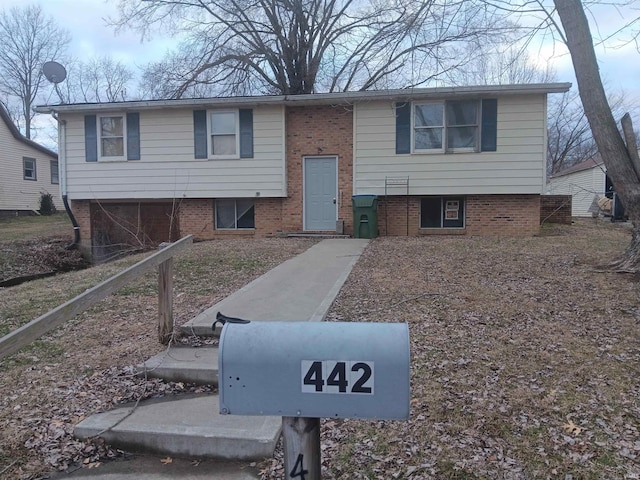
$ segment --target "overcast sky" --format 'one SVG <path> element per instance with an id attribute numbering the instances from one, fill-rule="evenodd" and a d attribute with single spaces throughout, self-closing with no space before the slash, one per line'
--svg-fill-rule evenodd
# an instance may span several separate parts
<path id="1" fill-rule="evenodd" d="M 96 55 L 109 55 L 133 67 L 141 66 L 150 61 L 160 59 L 177 41 L 169 37 L 154 36 L 150 41 L 141 42 L 139 33 L 129 31 L 122 32 L 116 35 L 111 27 L 106 26 L 105 19 L 110 16 L 116 17 L 118 0 L 36 0 L 30 3 L 40 4 L 44 12 L 70 31 L 72 38 L 70 53 L 80 61 Z M 640 100 L 640 55 L 633 44 L 620 48 L 597 49 L 602 74 L 608 88 L 619 91 L 623 89 L 630 96 Z M 569 81 L 575 84 L 570 58 L 564 45 L 547 45 L 543 48 L 537 47 L 530 54 L 542 64 L 551 63 L 557 71 L 557 81 Z M 609 7 L 598 12 L 598 33 L 604 36 L 621 24 L 621 13 L 613 8 Z M 2 9 L 26 5 L 27 0 L 1 0 Z"/>

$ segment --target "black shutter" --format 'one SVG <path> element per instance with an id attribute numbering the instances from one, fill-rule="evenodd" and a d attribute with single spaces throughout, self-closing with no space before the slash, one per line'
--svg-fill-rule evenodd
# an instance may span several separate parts
<path id="1" fill-rule="evenodd" d="M 96 115 L 85 115 L 84 119 L 85 137 L 85 161 L 90 162 L 95 162 L 98 160 L 97 145 L 97 134 Z"/>
<path id="2" fill-rule="evenodd" d="M 481 151 L 497 151 L 497 99 L 482 99 L 482 115 L 481 138 Z"/>
<path id="3" fill-rule="evenodd" d="M 207 137 L 207 114 L 206 110 L 194 110 L 193 114 L 194 126 L 194 153 L 196 159 L 204 159 L 208 158 Z"/>
<path id="4" fill-rule="evenodd" d="M 140 142 L 139 119 L 139 113 L 127 113 L 126 119 L 127 125 L 126 124 L 127 134 L 127 160 L 140 160 Z"/>
<path id="5" fill-rule="evenodd" d="M 399 154 L 411 153 L 411 102 L 400 102 L 395 105 L 396 115 L 396 153 Z"/>
<path id="6" fill-rule="evenodd" d="M 239 122 L 240 144 L 240 158 L 253 158 L 254 154 L 253 141 L 253 113 L 252 109 L 239 109 Z"/>

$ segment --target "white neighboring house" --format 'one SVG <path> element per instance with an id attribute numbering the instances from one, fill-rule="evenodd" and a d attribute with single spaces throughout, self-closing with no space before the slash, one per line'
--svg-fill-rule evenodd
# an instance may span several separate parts
<path id="1" fill-rule="evenodd" d="M 549 177 L 547 192 L 552 195 L 572 195 L 572 216 L 579 217 L 591 217 L 592 213 L 590 209 L 596 195 L 602 196 L 609 191 L 609 186 L 606 174 L 606 168 L 600 157 L 594 157 L 563 170 Z"/>
<path id="2" fill-rule="evenodd" d="M 40 207 L 41 193 L 50 193 L 58 210 L 64 208 L 60 196 L 58 162 L 58 155 L 54 152 L 35 142 L 23 136 L 13 123 L 4 107 L 0 105 L 0 216 L 27 214 L 37 211 Z"/>

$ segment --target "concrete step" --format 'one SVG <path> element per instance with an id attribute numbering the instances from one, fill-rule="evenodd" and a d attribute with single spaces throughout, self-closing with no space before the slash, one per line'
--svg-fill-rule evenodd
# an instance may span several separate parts
<path id="1" fill-rule="evenodd" d="M 212 385 L 218 385 L 218 348 L 213 346 L 193 347 L 175 345 L 149 359 L 142 364 L 137 366 L 138 375 L 159 378 L 168 381 Z"/>
<path id="2" fill-rule="evenodd" d="M 103 438 L 110 445 L 130 451 L 158 453 L 162 455 L 221 459 L 228 460 L 254 460 L 272 456 L 281 431 L 281 417 L 219 415 L 218 395 L 184 395 L 141 402 L 136 408 L 132 405 L 93 415 L 79 423 L 74 430 L 74 435 L 80 439 L 96 436 Z"/>
<path id="3" fill-rule="evenodd" d="M 200 460 L 177 458 L 170 458 L 169 462 L 166 457 L 141 455 L 133 455 L 125 459 L 102 463 L 98 466 L 93 468 L 81 468 L 53 474 L 49 479 L 54 480 L 167 480 L 175 479 L 186 480 L 256 480 L 260 478 L 257 469 L 252 467 L 247 464 L 222 462 L 218 460 Z"/>

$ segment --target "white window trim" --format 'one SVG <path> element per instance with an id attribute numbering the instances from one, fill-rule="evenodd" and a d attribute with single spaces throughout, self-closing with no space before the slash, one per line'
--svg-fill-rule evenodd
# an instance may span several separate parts
<path id="1" fill-rule="evenodd" d="M 227 109 L 223 110 L 215 109 L 207 110 L 207 133 L 208 159 L 240 159 L 240 140 L 239 109 Z M 212 131 L 213 123 L 211 120 L 211 113 L 233 113 L 235 118 L 235 149 L 236 153 L 232 155 L 217 155 L 213 154 L 214 148 L 213 149 Z"/>
<path id="2" fill-rule="evenodd" d="M 51 160 L 50 163 L 51 184 L 54 185 L 58 185 L 60 184 L 59 165 L 59 161 L 57 160 Z M 56 172 L 57 180 L 58 181 L 54 182 L 53 170 L 54 172 L 53 166 L 54 162 L 56 165 L 54 166 L 56 166 L 55 170 Z"/>
<path id="3" fill-rule="evenodd" d="M 126 113 L 111 113 L 113 114 L 97 115 L 97 139 L 98 157 L 98 161 L 106 162 L 121 161 L 127 161 L 127 132 Z M 102 151 L 101 118 L 112 118 L 114 117 L 122 117 L 123 121 L 123 156 L 102 156 Z"/>
<path id="4" fill-rule="evenodd" d="M 472 153 L 476 153 L 480 152 L 482 102 L 478 99 L 469 99 L 477 103 L 476 116 L 476 124 L 447 126 L 447 101 L 424 101 L 412 103 L 411 126 L 411 141 L 412 153 L 425 154 Z M 416 128 L 421 128 L 415 126 L 415 107 L 419 105 L 426 105 L 429 104 L 443 104 L 443 125 L 442 148 L 438 149 L 419 149 L 415 148 L 415 132 Z M 448 131 L 450 127 L 464 127 L 466 126 L 476 126 L 476 130 L 475 147 L 455 148 L 447 148 L 448 138 Z M 453 102 L 458 100 L 449 100 Z"/>
<path id="5" fill-rule="evenodd" d="M 37 181 L 37 166 L 36 159 L 31 157 L 23 157 L 23 179 L 27 181 Z M 33 176 L 31 177 L 27 177 L 26 172 L 27 168 L 26 167 L 26 163 L 28 162 L 33 162 L 33 168 L 31 169 L 33 172 Z"/>

